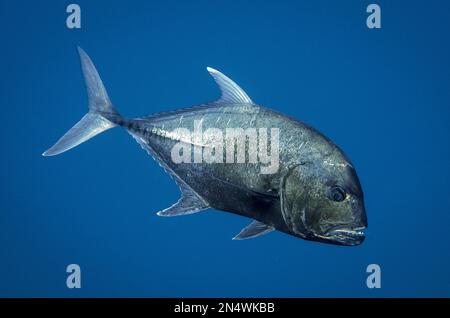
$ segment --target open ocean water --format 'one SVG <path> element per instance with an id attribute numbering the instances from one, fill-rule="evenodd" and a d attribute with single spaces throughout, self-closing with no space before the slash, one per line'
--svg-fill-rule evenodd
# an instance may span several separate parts
<path id="1" fill-rule="evenodd" d="M 81 29 L 66 28 L 68 1 L 0 1 L 1 69 L 0 246 L 0 296 L 121 296 L 204 297 L 208 296 L 251 297 L 359 296 L 364 297 L 419 296 L 450 296 L 450 3 L 446 1 L 199 1 L 75 1 L 81 7 Z M 241 85 L 255 102 L 304 121 L 327 135 L 346 152 L 356 167 L 364 192 L 369 225 L 366 241 L 358 247 L 343 247 L 310 242 L 277 232 L 246 241 L 231 240 L 250 220 L 214 210 L 183 217 L 162 219 L 154 213 L 171 205 L 179 198 L 179 190 L 171 178 L 121 129 L 113 129 L 60 156 L 44 158 L 41 154 L 87 112 L 87 98 L 75 46 L 84 48 L 96 65 L 114 104 L 125 117 L 137 117 L 216 100 L 220 92 L 205 69 L 208 65 L 223 71 Z M 66 285 L 66 266 L 77 263 L 81 269 L 81 289 L 70 289 Z M 371 3 L 380 4 L 382 29 L 368 29 L 366 7 Z M 367 265 L 378 264 L 381 269 L 381 288 L 367 288 Z"/>

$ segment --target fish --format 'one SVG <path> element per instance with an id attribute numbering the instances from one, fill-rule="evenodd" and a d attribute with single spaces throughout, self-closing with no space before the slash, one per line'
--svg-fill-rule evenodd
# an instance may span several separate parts
<path id="1" fill-rule="evenodd" d="M 50 148 L 44 152 L 42 156 L 54 156 L 73 148 L 101 133 L 115 127 L 123 127 L 137 142 L 172 178 L 179 187 L 181 194 L 178 202 L 156 213 L 160 216 L 167 217 L 188 215 L 211 209 L 227 212 L 251 219 L 250 223 L 232 238 L 241 240 L 258 237 L 276 230 L 304 240 L 344 246 L 359 246 L 365 239 L 364 231 L 368 226 L 362 187 L 353 165 L 341 149 L 319 131 L 296 119 L 255 103 L 243 89 L 230 78 L 214 68 L 206 68 L 219 87 L 222 95 L 217 100 L 195 106 L 137 118 L 127 118 L 122 116 L 113 105 L 95 66 L 84 50 L 77 47 L 87 91 L 89 109 L 86 115 Z"/>

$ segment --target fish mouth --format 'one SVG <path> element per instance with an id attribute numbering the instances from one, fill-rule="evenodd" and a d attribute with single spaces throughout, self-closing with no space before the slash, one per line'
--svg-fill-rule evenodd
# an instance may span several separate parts
<path id="1" fill-rule="evenodd" d="M 364 226 L 356 227 L 342 226 L 338 226 L 330 229 L 325 232 L 325 233 L 322 237 L 330 243 L 341 245 L 352 246 L 359 245 L 364 241 L 365 237 L 364 230 L 367 228 Z"/>

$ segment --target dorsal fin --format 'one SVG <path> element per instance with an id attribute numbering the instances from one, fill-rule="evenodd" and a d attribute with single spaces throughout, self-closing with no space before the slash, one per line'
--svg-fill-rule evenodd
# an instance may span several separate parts
<path id="1" fill-rule="evenodd" d="M 274 230 L 274 227 L 255 220 L 246 227 L 240 231 L 241 232 L 232 239 L 235 240 L 240 240 L 252 238 L 268 233 Z"/>
<path id="2" fill-rule="evenodd" d="M 206 67 L 208 71 L 214 79 L 220 89 L 222 94 L 220 98 L 217 102 L 240 103 L 244 103 L 253 104 L 253 102 L 243 89 L 238 86 L 234 81 L 220 72 L 210 67 Z"/>

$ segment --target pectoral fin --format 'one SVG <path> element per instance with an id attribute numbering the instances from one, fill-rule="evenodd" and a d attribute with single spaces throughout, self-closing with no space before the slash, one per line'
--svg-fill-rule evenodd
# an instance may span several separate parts
<path id="1" fill-rule="evenodd" d="M 241 232 L 232 239 L 234 240 L 240 240 L 252 238 L 268 233 L 274 230 L 275 228 L 258 221 L 254 221 L 246 227 L 240 231 Z"/>

